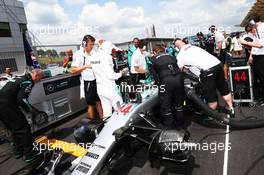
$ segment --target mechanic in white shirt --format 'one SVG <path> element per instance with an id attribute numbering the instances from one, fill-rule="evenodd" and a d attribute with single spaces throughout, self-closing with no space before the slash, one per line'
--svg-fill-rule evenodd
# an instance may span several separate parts
<path id="1" fill-rule="evenodd" d="M 110 117 L 112 114 L 112 108 L 114 108 L 117 112 L 123 102 L 121 95 L 117 86 L 115 82 L 115 80 L 119 79 L 122 75 L 126 75 L 128 73 L 128 69 L 125 70 L 127 71 L 122 71 L 118 73 L 114 72 L 113 64 L 112 51 L 113 49 L 117 50 L 121 50 L 111 43 L 111 42 L 103 40 L 99 40 L 99 47 L 97 53 L 94 54 L 92 60 L 91 58 L 91 63 L 94 74 L 96 79 L 97 91 L 101 101 L 103 110 L 103 117 L 106 118 Z"/>
<path id="2" fill-rule="evenodd" d="M 76 52 L 75 52 L 73 56 L 72 67 L 72 74 L 81 73 L 81 84 L 80 88 L 81 94 L 81 98 L 85 97 L 86 101 L 88 105 L 88 109 L 87 110 L 89 119 L 94 119 L 95 115 L 94 105 L 96 105 L 96 108 L 101 119 L 103 118 L 103 113 L 101 103 L 98 95 L 97 92 L 96 82 L 95 77 L 93 71 L 91 67 L 90 61 L 92 57 L 93 53 L 93 49 L 95 41 L 94 37 L 90 35 L 85 35 L 82 42 L 82 48 Z"/>
<path id="3" fill-rule="evenodd" d="M 138 47 L 136 51 L 134 51 L 134 52 L 131 59 L 131 72 L 132 84 L 135 85 L 139 83 L 139 80 L 144 79 L 145 79 L 146 67 L 146 61 L 145 56 L 143 52 L 144 52 L 143 46 L 143 42 L 141 40 L 138 45 Z"/>
<path id="4" fill-rule="evenodd" d="M 251 25 L 253 25 L 252 32 L 251 30 L 251 35 L 253 35 L 253 42 L 248 42 L 244 40 L 241 40 L 241 43 L 248 46 L 252 47 L 251 54 L 249 58 L 249 63 L 253 63 L 253 69 L 255 76 L 256 76 L 260 79 L 261 83 L 260 82 L 261 86 L 264 86 L 264 23 L 260 21 L 260 16 L 258 15 L 254 15 L 253 19 L 250 22 Z"/>
<path id="5" fill-rule="evenodd" d="M 240 33 L 238 32 L 236 32 L 236 36 L 232 38 L 232 43 L 234 47 L 233 49 L 234 51 L 234 56 L 241 56 L 242 55 L 242 51 L 243 51 L 242 45 L 240 41 Z"/>
<path id="6" fill-rule="evenodd" d="M 177 57 L 179 67 L 182 71 L 185 67 L 189 67 L 190 71 L 200 78 L 202 86 L 204 97 L 208 103 L 209 107 L 212 109 L 216 109 L 218 106 L 218 99 L 216 90 L 218 90 L 227 104 L 233 116 L 234 112 L 233 105 L 231 94 L 226 81 L 225 80 L 224 74 L 221 62 L 215 57 L 199 47 L 193 46 L 189 44 L 185 44 L 181 39 L 177 38 L 175 41 L 175 45 L 180 51 Z"/>
<path id="7" fill-rule="evenodd" d="M 210 29 L 211 33 L 215 35 L 215 39 L 216 51 L 218 58 L 221 62 L 223 64 L 225 64 L 226 54 L 225 50 L 226 48 L 225 38 L 222 32 L 218 31 L 216 27 L 217 26 L 212 25 L 209 29 Z"/>
<path id="8" fill-rule="evenodd" d="M 252 47 L 250 46 L 245 45 L 241 42 L 245 41 L 249 42 L 253 42 L 254 37 L 253 30 L 254 27 L 254 31 L 256 31 L 255 26 L 255 25 L 248 24 L 245 26 L 245 30 L 246 34 L 245 32 L 240 39 L 240 42 L 245 50 L 246 57 L 246 61 L 248 64 L 252 64 L 252 62 L 251 62 L 252 60 L 249 60 L 250 55 L 252 57 L 251 53 Z M 254 32 L 255 33 L 257 32 Z"/>

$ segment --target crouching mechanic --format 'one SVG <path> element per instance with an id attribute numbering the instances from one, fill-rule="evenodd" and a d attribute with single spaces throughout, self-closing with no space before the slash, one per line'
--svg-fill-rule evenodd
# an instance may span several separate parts
<path id="1" fill-rule="evenodd" d="M 216 90 L 218 90 L 227 104 L 229 108 L 232 117 L 234 117 L 234 113 L 232 97 L 226 81 L 224 76 L 223 67 L 220 61 L 214 56 L 210 54 L 204 50 L 200 48 L 189 44 L 185 44 L 181 39 L 177 38 L 175 41 L 175 45 L 180 51 L 177 57 L 179 69 L 184 70 L 184 66 L 188 66 L 190 71 L 200 78 L 202 85 L 203 93 L 204 97 L 208 104 L 211 109 L 216 109 L 218 106 L 218 99 Z"/>
<path id="2" fill-rule="evenodd" d="M 151 71 L 159 85 L 159 97 L 161 114 L 163 118 L 163 124 L 170 129 L 176 128 L 184 125 L 183 109 L 182 108 L 184 93 L 184 87 L 183 78 L 179 68 L 177 64 L 177 60 L 171 55 L 165 53 L 165 48 L 161 45 L 156 45 L 154 52 L 154 56 L 151 60 L 153 65 Z"/>
<path id="3" fill-rule="evenodd" d="M 31 74 L 27 74 L 21 77 L 17 77 L 7 83 L 0 91 L 0 119 L 9 130 L 11 131 L 13 139 L 14 145 L 14 152 L 17 159 L 22 157 L 24 155 L 25 162 L 29 163 L 35 159 L 39 153 L 33 150 L 33 140 L 30 127 L 26 118 L 22 112 L 20 108 L 21 108 L 27 112 L 36 112 L 36 109 L 31 106 L 28 102 L 27 99 L 29 96 L 32 88 L 36 82 L 40 81 L 43 77 L 43 73 L 40 69 L 36 69 L 31 72 Z"/>
<path id="4" fill-rule="evenodd" d="M 111 42 L 102 40 L 101 41 L 100 39 L 99 44 L 98 52 L 94 54 L 94 55 L 90 63 L 91 63 L 92 67 L 96 80 L 97 92 L 101 101 L 102 106 L 103 110 L 103 114 L 104 120 L 112 115 L 112 107 L 116 110 L 118 110 L 123 102 L 119 90 L 116 85 L 115 80 L 119 79 L 122 75 L 126 75 L 128 73 L 128 69 L 125 70 L 125 69 L 118 73 L 114 73 L 112 54 L 112 49 L 119 50 L 118 48 L 114 46 Z"/>

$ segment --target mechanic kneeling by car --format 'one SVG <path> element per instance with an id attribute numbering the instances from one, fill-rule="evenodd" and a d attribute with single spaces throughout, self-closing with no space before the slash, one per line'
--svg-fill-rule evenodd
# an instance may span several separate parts
<path id="1" fill-rule="evenodd" d="M 29 123 L 24 115 L 21 111 L 20 107 L 27 112 L 31 112 L 36 113 L 37 111 L 34 107 L 29 104 L 27 100 L 33 87 L 36 82 L 40 81 L 43 77 L 43 73 L 41 69 L 36 69 L 31 72 L 31 74 L 27 74 L 23 76 L 14 78 L 14 79 L 6 83 L 4 87 L 0 91 L 0 120 L 5 124 L 6 128 L 10 130 L 12 134 L 14 145 L 14 152 L 17 159 L 24 156 L 25 162 L 30 163 L 38 157 L 39 153 L 38 151 L 33 150 L 33 140 Z"/>
<path id="2" fill-rule="evenodd" d="M 151 60 L 152 63 L 151 72 L 155 78 L 155 79 L 158 84 L 159 88 L 159 92 L 160 110 L 162 117 L 164 125 L 170 129 L 174 129 L 178 127 L 181 127 L 184 123 L 183 111 L 182 107 L 184 95 L 184 87 L 183 78 L 179 68 L 177 64 L 177 60 L 171 55 L 165 53 L 165 49 L 161 44 L 157 44 L 154 50 L 154 56 Z"/>

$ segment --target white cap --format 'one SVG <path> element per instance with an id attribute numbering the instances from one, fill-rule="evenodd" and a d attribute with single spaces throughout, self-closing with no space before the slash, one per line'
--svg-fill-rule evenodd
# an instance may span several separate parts
<path id="1" fill-rule="evenodd" d="M 105 40 L 106 39 L 100 38 L 98 39 L 96 39 L 95 44 L 96 45 L 100 46 Z"/>

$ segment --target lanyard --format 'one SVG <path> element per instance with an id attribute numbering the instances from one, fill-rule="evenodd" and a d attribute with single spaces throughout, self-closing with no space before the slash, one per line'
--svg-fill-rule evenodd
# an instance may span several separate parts
<path id="1" fill-rule="evenodd" d="M 256 27 L 257 38 L 260 39 L 259 33 L 257 28 Z"/>
<path id="2" fill-rule="evenodd" d="M 86 61 L 86 57 L 84 55 L 83 57 L 83 66 L 84 66 Z"/>

